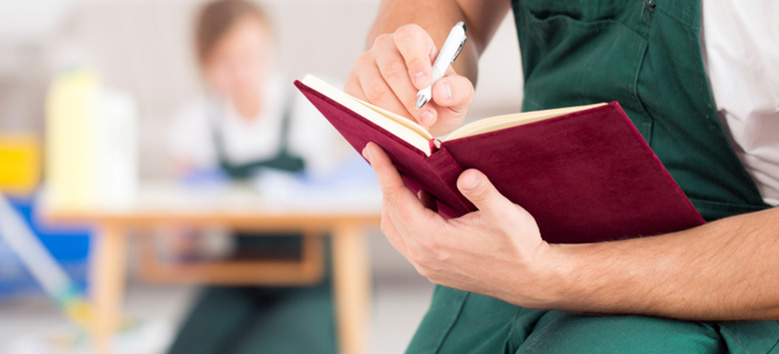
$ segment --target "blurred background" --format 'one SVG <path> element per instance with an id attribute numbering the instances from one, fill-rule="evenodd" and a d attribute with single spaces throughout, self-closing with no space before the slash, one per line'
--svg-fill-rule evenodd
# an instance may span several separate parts
<path id="1" fill-rule="evenodd" d="M 50 266 L 63 273 L 77 293 L 89 292 L 90 239 L 95 231 L 90 224 L 48 225 L 35 218 L 44 188 L 54 197 L 76 206 L 85 199 L 83 191 L 89 189 L 105 203 L 117 206 L 132 200 L 141 185 L 182 179 L 169 154 L 170 137 L 183 106 L 210 90 L 194 47 L 194 27 L 204 2 L 196 0 L 11 0 L 0 2 L 0 186 L 6 207 L 0 209 L 0 273 L 0 353 L 18 348 L 39 348 L 27 343 L 54 334 L 65 339 L 73 328 L 55 296 L 28 262 Z M 378 0 L 265 0 L 260 3 L 273 30 L 275 60 L 272 69 L 286 91 L 291 91 L 291 82 L 311 72 L 340 87 L 357 56 L 365 49 L 366 35 L 378 9 Z M 376 226 L 368 236 L 373 287 L 369 347 L 372 353 L 402 353 L 426 310 L 433 287 L 390 247 Z M 123 310 L 127 315 L 159 324 L 163 329 L 157 347 L 139 352 L 166 352 L 203 289 L 197 285 L 149 283 L 137 276 L 137 245 L 131 241 Z M 521 106 L 521 67 L 516 35 L 511 19 L 506 19 L 482 58 L 476 97 L 468 120 L 518 112 Z M 80 99 L 79 92 L 98 92 L 93 114 L 113 117 L 109 126 L 59 118 L 77 115 L 71 103 Z M 89 168 L 79 154 L 100 149 L 90 162 L 111 160 L 99 178 L 111 183 L 99 183 L 71 171 Z M 95 145 L 80 147 L 72 134 L 96 134 L 105 137 Z M 226 248 L 223 242 L 198 242 L 198 251 Z M 156 232 L 157 239 L 180 238 L 181 229 Z M 182 248 L 178 242 L 158 241 L 162 248 Z M 25 258 L 24 248 L 44 250 Z M 347 151 L 343 161 L 359 158 L 353 151 Z M 307 114 L 324 123 L 316 111 Z M 34 237 L 36 241 L 23 241 L 21 235 Z M 19 228 L 8 226 L 21 220 Z M 26 343 L 8 346 L 13 341 Z"/>

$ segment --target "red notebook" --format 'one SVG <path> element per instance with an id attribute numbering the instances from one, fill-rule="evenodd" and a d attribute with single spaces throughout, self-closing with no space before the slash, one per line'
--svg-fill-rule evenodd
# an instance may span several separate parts
<path id="1" fill-rule="evenodd" d="M 349 142 L 359 152 L 372 140 L 384 149 L 401 174 L 407 186 L 415 192 L 425 190 L 436 199 L 439 214 L 448 218 L 458 217 L 477 209 L 457 190 L 456 180 L 465 169 L 474 168 L 486 174 L 498 190 L 509 199 L 525 208 L 536 219 L 543 239 L 553 243 L 578 243 L 604 241 L 666 233 L 702 225 L 704 221 L 638 132 L 617 102 L 533 112 L 488 118 L 463 126 L 442 139 L 435 139 L 414 122 L 355 98 L 309 74 L 302 82 L 296 81 L 296 86 Z"/>

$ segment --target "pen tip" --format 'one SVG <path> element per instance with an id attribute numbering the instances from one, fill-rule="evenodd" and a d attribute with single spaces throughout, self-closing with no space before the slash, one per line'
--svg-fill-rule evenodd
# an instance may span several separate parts
<path id="1" fill-rule="evenodd" d="M 418 110 L 422 108 L 428 101 L 428 99 L 423 95 L 419 95 L 417 96 L 416 105 L 416 109 Z"/>

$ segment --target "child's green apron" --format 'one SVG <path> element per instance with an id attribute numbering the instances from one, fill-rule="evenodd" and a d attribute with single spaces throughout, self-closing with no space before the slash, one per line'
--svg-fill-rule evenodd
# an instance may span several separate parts
<path id="1" fill-rule="evenodd" d="M 291 96 L 289 94 L 284 106 L 279 134 L 280 138 L 278 152 L 270 158 L 240 163 L 233 162 L 227 154 L 224 134 L 218 122 L 225 114 L 217 109 L 222 106 L 214 100 L 209 106 L 209 119 L 212 124 L 213 141 L 220 169 L 231 179 L 237 181 L 249 179 L 256 173 L 261 173 L 261 169 L 270 169 L 294 173 L 302 171 L 305 167 L 304 160 L 290 151 L 290 128 L 292 111 Z M 276 235 L 266 234 L 262 236 L 249 233 L 236 233 L 236 248 L 240 256 L 255 253 L 262 253 L 266 255 L 276 253 L 282 256 L 299 255 L 302 243 L 302 239 L 299 232 L 293 236 L 287 235 Z"/>
<path id="2" fill-rule="evenodd" d="M 272 353 L 294 354 L 299 353 L 335 353 L 336 349 L 332 299 L 329 278 L 329 255 L 325 279 L 317 285 L 301 287 L 209 286 L 203 288 L 188 315 L 182 322 L 178 333 L 168 352 L 172 354 L 198 354 L 223 353 L 227 354 Z M 220 167 L 231 179 L 238 180 L 249 178 L 260 169 L 268 168 L 290 172 L 300 172 L 305 166 L 302 158 L 294 155 L 289 149 L 291 112 L 291 102 L 287 102 L 282 120 L 279 149 L 276 155 L 268 159 L 239 164 L 233 162 L 228 158 L 224 146 L 223 135 L 216 124 L 212 125 L 214 142 Z M 235 233 L 236 239 L 237 257 L 256 256 L 289 259 L 299 258 L 302 245 L 302 233 L 265 233 L 261 234 Z M 221 112 L 215 111 L 219 104 L 211 104 L 210 121 L 216 122 Z"/>
<path id="3" fill-rule="evenodd" d="M 704 217 L 710 220 L 767 208 L 756 187 L 733 151 L 718 117 L 703 66 L 699 41 L 700 3 L 693 0 L 513 0 L 513 9 L 521 45 L 525 84 L 524 111 L 617 100 L 674 178 Z M 439 286 L 435 290 L 430 308 L 408 349 L 410 353 L 458 353 L 539 352 L 543 353 L 720 352 L 766 353 L 773 349 L 779 352 L 779 324 L 775 321 L 751 322 L 686 322 L 638 316 L 580 316 L 554 311 L 527 310 L 489 297 Z"/>

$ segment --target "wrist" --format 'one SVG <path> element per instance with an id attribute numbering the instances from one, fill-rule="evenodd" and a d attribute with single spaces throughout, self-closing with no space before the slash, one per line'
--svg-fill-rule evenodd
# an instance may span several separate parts
<path id="1" fill-rule="evenodd" d="M 565 307 L 571 300 L 571 290 L 576 284 L 578 276 L 578 272 L 576 263 L 574 259 L 576 254 L 570 245 L 544 243 L 546 244 L 542 260 L 536 264 L 540 269 L 540 277 L 539 282 L 545 285 L 543 295 L 543 308 L 552 309 L 560 309 Z"/>
<path id="2" fill-rule="evenodd" d="M 590 244 L 554 244 L 549 246 L 554 250 L 549 253 L 548 267 L 546 276 L 553 289 L 548 295 L 548 309 L 590 313 L 599 313 L 619 300 L 613 289 L 613 274 L 606 274 L 601 266 L 608 261 L 605 254 L 599 250 L 603 243 L 592 243 Z"/>
<path id="3" fill-rule="evenodd" d="M 510 282 L 513 286 L 504 289 L 506 292 L 497 297 L 519 306 L 535 309 L 562 309 L 570 300 L 570 287 L 575 281 L 576 274 L 573 263 L 567 254 L 566 245 L 552 244 L 542 241 L 530 257 L 526 254 L 519 254 L 514 258 L 524 260 L 522 264 L 513 264 L 507 274 L 516 275 Z"/>

